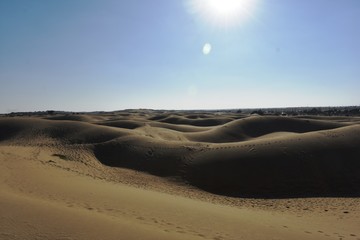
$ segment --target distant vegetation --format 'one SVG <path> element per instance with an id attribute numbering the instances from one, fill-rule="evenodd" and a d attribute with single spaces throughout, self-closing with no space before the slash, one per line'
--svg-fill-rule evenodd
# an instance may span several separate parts
<path id="1" fill-rule="evenodd" d="M 235 109 L 231 109 L 197 110 L 164 110 L 142 109 L 129 109 L 111 112 L 108 113 L 120 113 L 124 112 L 128 113 L 151 112 L 163 113 L 180 112 L 196 113 L 207 112 L 212 112 L 221 114 L 223 112 L 230 112 L 242 114 L 272 115 L 281 116 L 295 116 L 302 115 L 325 116 L 360 116 L 360 106 L 347 106 L 343 107 L 302 107 L 280 108 L 261 108 Z M 90 112 L 74 112 L 62 111 L 48 110 L 46 111 L 22 112 L 12 112 L 8 114 L 3 114 L 1 115 L 10 117 L 19 116 L 32 116 L 65 115 L 88 114 L 95 114 L 106 113 L 102 111 Z"/>
<path id="2" fill-rule="evenodd" d="M 240 111 L 243 113 L 246 113 L 262 115 L 287 115 L 291 116 L 304 115 L 327 116 L 360 116 L 360 107 L 358 106 L 349 106 L 345 107 L 308 107 L 286 108 L 279 108 L 257 109 L 249 109 Z"/>

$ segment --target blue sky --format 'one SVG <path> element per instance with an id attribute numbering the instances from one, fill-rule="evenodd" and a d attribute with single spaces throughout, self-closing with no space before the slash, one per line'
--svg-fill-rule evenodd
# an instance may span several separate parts
<path id="1" fill-rule="evenodd" d="M 195 10 L 191 7 L 194 0 L 103 0 L 64 0 L 60 1 L 42 0 L 2 0 L 0 6 L 0 112 L 45 110 L 49 109 L 74 111 L 115 110 L 130 108 L 185 109 L 251 108 L 264 107 L 360 105 L 360 0 L 336 0 L 254 0 L 251 9 L 235 24 L 223 24 L 210 21 L 211 16 L 204 17 L 201 7 Z M 211 43 L 212 49 L 208 55 L 203 54 L 202 49 L 205 43 Z"/>

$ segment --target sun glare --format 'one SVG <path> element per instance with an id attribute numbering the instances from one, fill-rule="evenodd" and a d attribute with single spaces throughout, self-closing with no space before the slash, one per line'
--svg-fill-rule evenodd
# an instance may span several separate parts
<path id="1" fill-rule="evenodd" d="M 225 17 L 227 16 L 231 16 L 238 13 L 241 9 L 242 7 L 243 1 L 239 0 L 208 0 L 208 5 L 210 12 L 211 10 L 213 14 Z"/>
<path id="2" fill-rule="evenodd" d="M 190 11 L 199 15 L 207 21 L 213 24 L 223 27 L 230 27 L 238 24 L 250 16 L 256 4 L 256 0 L 189 0 Z"/>

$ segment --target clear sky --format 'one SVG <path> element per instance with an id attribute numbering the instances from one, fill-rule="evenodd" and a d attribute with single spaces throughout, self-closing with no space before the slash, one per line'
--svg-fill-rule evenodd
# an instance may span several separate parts
<path id="1" fill-rule="evenodd" d="M 75 111 L 114 110 L 129 108 L 179 109 L 204 109 L 264 107 L 360 105 L 360 0 L 190 0 L 46 0 L 1 0 L 0 5 L 0 112 L 46 110 L 50 109 Z"/>

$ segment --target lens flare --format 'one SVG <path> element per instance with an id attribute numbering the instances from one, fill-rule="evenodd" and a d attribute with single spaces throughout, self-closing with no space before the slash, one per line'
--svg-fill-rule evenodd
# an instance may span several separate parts
<path id="1" fill-rule="evenodd" d="M 206 43 L 205 45 L 204 43 L 203 50 L 203 54 L 206 55 L 210 54 L 210 53 L 212 49 L 212 47 L 210 43 Z"/>

